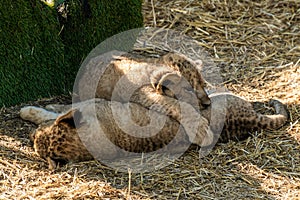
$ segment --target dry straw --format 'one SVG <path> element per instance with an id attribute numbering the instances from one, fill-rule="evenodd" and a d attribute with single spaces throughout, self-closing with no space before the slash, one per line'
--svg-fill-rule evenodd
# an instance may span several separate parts
<path id="1" fill-rule="evenodd" d="M 251 137 L 244 141 L 218 144 L 208 156 L 199 161 L 197 147 L 193 148 L 179 159 L 173 162 L 167 167 L 150 173 L 134 174 L 121 173 L 104 166 L 95 161 L 69 164 L 54 172 L 48 172 L 47 164 L 34 154 L 28 139 L 28 133 L 34 126 L 18 119 L 18 112 L 21 106 L 10 108 L 2 108 L 0 112 L 0 199 L 297 199 L 300 195 L 300 149 L 299 145 L 300 137 L 300 72 L 299 68 L 300 50 L 300 3 L 292 0 L 282 1 L 259 1 L 183 0 L 168 1 L 146 0 L 143 6 L 144 20 L 145 26 L 154 26 L 174 29 L 194 38 L 198 41 L 199 46 L 208 51 L 214 61 L 220 68 L 227 87 L 233 92 L 253 101 L 259 100 L 264 102 L 271 98 L 277 98 L 288 104 L 291 121 L 278 131 L 269 131 L 253 132 Z M 66 102 L 66 98 L 62 97 L 52 98 L 31 103 L 37 105 L 44 105 L 53 102 Z M 265 103 L 261 110 L 269 110 Z"/>

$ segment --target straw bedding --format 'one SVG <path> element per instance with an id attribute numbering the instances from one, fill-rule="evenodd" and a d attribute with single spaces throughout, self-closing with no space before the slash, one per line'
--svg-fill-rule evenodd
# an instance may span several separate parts
<path id="1" fill-rule="evenodd" d="M 146 26 L 172 28 L 196 39 L 201 47 L 208 51 L 216 65 L 220 68 L 226 87 L 234 93 L 242 96 L 249 100 L 266 102 L 269 98 L 277 98 L 287 104 L 290 112 L 290 122 L 279 130 L 269 131 L 253 132 L 251 137 L 244 141 L 227 143 L 217 145 L 209 155 L 199 161 L 197 148 L 191 149 L 178 159 L 174 161 L 170 160 L 170 165 L 162 169 L 150 172 L 136 174 L 119 172 L 108 168 L 96 161 L 68 164 L 53 172 L 48 171 L 46 163 L 35 155 L 28 138 L 28 132 L 35 128 L 33 124 L 21 120 L 18 116 L 18 112 L 21 107 L 29 104 L 42 106 L 51 103 L 68 103 L 71 99 L 63 96 L 40 100 L 9 108 L 1 108 L 0 116 L 0 199 L 145 199 L 297 199 L 300 195 L 300 84 L 300 4 L 293 0 L 281 1 L 227 1 L 215 0 L 211 1 L 181 0 L 170 1 L 146 0 L 143 6 L 144 22 Z M 268 107 L 265 103 L 260 109 L 268 111 Z"/>

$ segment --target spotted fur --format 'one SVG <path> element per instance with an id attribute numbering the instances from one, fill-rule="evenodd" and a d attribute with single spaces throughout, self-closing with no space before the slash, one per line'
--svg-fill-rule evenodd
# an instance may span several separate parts
<path id="1" fill-rule="evenodd" d="M 109 100 L 113 100 L 123 102 L 131 102 L 138 103 L 144 106 L 156 104 L 159 102 L 153 102 L 148 98 L 149 90 L 151 90 L 152 95 L 161 102 L 167 102 L 170 100 L 165 100 L 165 95 L 162 94 L 163 84 L 158 85 L 160 80 L 168 74 L 180 77 L 176 84 L 182 84 L 183 90 L 177 95 L 182 96 L 182 99 L 188 103 L 192 103 L 188 100 L 195 100 L 195 98 L 190 98 L 190 93 L 196 94 L 198 104 L 198 108 L 203 109 L 210 104 L 210 100 L 204 88 L 206 83 L 200 72 L 201 63 L 197 63 L 178 53 L 169 53 L 159 58 L 154 58 L 138 57 L 134 54 L 118 52 L 115 52 L 110 54 L 95 58 L 87 64 L 84 73 L 78 79 L 78 93 L 81 101 L 94 98 L 101 98 Z M 132 87 L 136 89 L 136 92 L 131 91 Z M 139 90 L 136 86 L 140 86 L 142 91 Z M 127 98 L 129 94 L 133 96 L 131 98 Z M 144 88 L 148 86 L 148 90 Z"/>
<path id="2" fill-rule="evenodd" d="M 253 107 L 253 103 L 246 100 L 238 96 L 228 93 L 218 93 L 210 95 L 212 103 L 206 110 L 201 111 L 201 114 L 210 121 L 210 126 L 215 134 L 219 142 L 227 142 L 230 140 L 242 140 L 248 137 L 251 132 L 259 130 L 274 130 L 279 128 L 283 126 L 287 121 L 289 117 L 289 113 L 285 105 L 279 101 L 274 99 L 269 101 L 269 105 L 273 107 L 276 113 L 272 115 L 267 115 L 258 113 Z M 223 127 L 219 127 L 223 125 Z"/>
<path id="3" fill-rule="evenodd" d="M 31 135 L 35 150 L 41 157 L 48 161 L 49 169 L 54 169 L 59 162 L 81 161 L 90 160 L 94 158 L 89 152 L 94 151 L 102 152 L 103 159 L 111 159 L 121 154 L 113 148 L 105 143 L 102 145 L 100 150 L 86 149 L 81 140 L 84 138 L 78 136 L 78 131 L 83 131 L 88 137 L 84 139 L 97 142 L 98 133 L 93 133 L 96 127 L 91 127 L 83 121 L 80 122 L 81 114 L 81 110 L 85 108 L 91 109 L 95 108 L 90 100 L 78 104 L 73 105 L 73 109 L 69 106 L 59 105 L 51 105 L 49 108 L 61 110 L 71 109 L 53 120 L 53 114 L 49 115 L 47 111 L 40 108 L 32 107 L 26 107 L 21 110 L 21 115 L 23 119 L 32 121 L 36 123 L 42 121 L 48 121 L 41 124 L 37 130 Z M 201 115 L 209 121 L 213 135 L 206 144 L 214 144 L 213 140 L 218 140 L 218 142 L 227 142 L 230 140 L 241 140 L 247 138 L 252 131 L 262 129 L 278 129 L 287 122 L 289 114 L 285 106 L 279 100 L 271 100 L 269 104 L 275 108 L 275 115 L 266 115 L 258 113 L 254 110 L 252 103 L 245 100 L 235 95 L 227 93 L 217 93 L 210 96 L 212 103 L 207 109 L 201 111 Z M 167 145 L 170 141 L 174 139 L 175 135 L 179 134 L 171 147 L 177 152 L 182 150 L 191 141 L 184 128 L 180 127 L 180 123 L 170 117 L 164 118 L 166 120 L 163 128 L 154 137 L 138 138 L 132 137 L 122 131 L 113 118 L 110 102 L 102 99 L 96 99 L 95 103 L 97 110 L 97 119 L 102 123 L 106 137 L 115 144 L 127 151 L 140 152 L 150 152 L 161 148 Z M 148 110 L 138 104 L 130 103 L 132 118 L 139 126 L 146 126 L 150 121 Z M 202 132 L 202 137 L 197 136 L 203 143 L 203 137 L 208 135 L 205 128 L 201 122 L 198 127 Z M 98 124 L 92 121 L 96 118 L 91 115 L 91 119 L 84 119 L 92 124 Z M 150 110 L 156 117 L 155 118 L 160 119 L 162 115 Z M 118 103 L 120 109 L 124 109 L 124 104 Z M 200 141 L 194 141 L 195 144 L 201 145 Z M 75 127 L 76 120 L 80 127 Z M 187 120 L 195 120 L 193 117 Z M 187 110 L 188 114 L 191 111 Z"/>
<path id="4" fill-rule="evenodd" d="M 114 102 L 101 99 L 93 99 L 76 104 L 70 110 L 54 119 L 43 118 L 48 122 L 41 124 L 31 136 L 32 140 L 34 144 L 34 148 L 38 155 L 47 161 L 50 169 L 55 169 L 58 163 L 83 161 L 95 158 L 100 160 L 115 159 L 127 155 L 127 152 L 147 152 L 158 151 L 154 153 L 176 153 L 183 152 L 187 149 L 191 142 L 200 145 L 206 146 L 212 143 L 213 139 L 213 133 L 207 130 L 208 122 L 200 123 L 200 115 L 196 114 L 187 121 L 193 120 L 197 126 L 193 136 L 189 135 L 186 130 L 190 128 L 184 119 L 181 124 L 175 120 L 152 110 L 149 110 L 135 103 L 126 103 Z M 26 107 L 21 110 L 21 116 L 26 120 L 35 120 L 46 116 L 49 111 L 34 107 Z M 136 137 L 129 134 L 138 131 L 135 126 L 144 127 L 151 122 L 155 123 L 150 126 L 137 133 L 142 134 L 142 137 Z M 125 123 L 121 123 L 117 120 L 118 116 L 121 119 L 131 119 L 135 125 Z M 191 115 L 193 112 L 194 108 L 188 105 L 185 110 Z M 33 116 L 36 108 L 36 116 Z M 129 111 L 127 110 L 129 105 Z"/>
<path id="5" fill-rule="evenodd" d="M 98 127 L 94 127 L 98 120 L 102 122 L 105 135 L 103 138 L 107 138 L 117 146 L 127 151 L 140 152 L 149 152 L 159 149 L 169 143 L 179 131 L 180 137 L 175 142 L 175 147 L 179 148 L 181 143 L 191 142 L 203 146 L 212 144 L 217 138 L 221 142 L 226 142 L 232 139 L 240 140 L 248 136 L 250 131 L 261 129 L 276 129 L 284 125 L 288 118 L 288 112 L 284 105 L 278 101 L 273 100 L 269 103 L 275 108 L 276 114 L 272 115 L 263 115 L 256 112 L 250 102 L 231 94 L 225 93 L 212 94 L 208 97 L 204 89 L 206 84 L 199 70 L 199 64 L 188 59 L 181 55 L 171 53 L 146 62 L 121 55 L 112 61 L 95 60 L 96 63 L 103 62 L 100 68 L 93 69 L 94 65 L 89 66 L 78 84 L 80 89 L 79 96 L 82 102 L 75 106 L 75 110 L 69 106 L 62 109 L 64 113 L 57 117 L 57 113 L 53 114 L 38 112 L 40 117 L 33 116 L 35 112 L 28 112 L 29 108 L 21 110 L 21 118 L 30 120 L 46 121 L 50 119 L 41 119 L 41 115 L 46 118 L 51 116 L 50 121 L 40 126 L 32 136 L 36 152 L 49 163 L 49 168 L 55 168 L 59 161 L 67 162 L 88 160 L 93 158 L 89 152 L 101 152 L 102 158 L 107 159 L 116 157 L 120 152 L 105 143 L 101 143 L 101 137 L 98 142 L 102 144 L 100 149 L 87 149 L 83 144 L 82 139 L 93 142 L 98 134 L 93 132 Z M 153 113 L 157 118 L 164 117 L 166 122 L 159 134 L 149 138 L 139 138 L 131 137 L 122 130 L 115 121 L 110 105 L 116 101 L 121 111 L 124 104 L 129 104 L 132 110 L 133 116 L 137 124 L 144 126 L 149 123 L 149 112 Z M 81 115 L 83 108 L 92 109 L 90 113 L 94 113 L 94 106 L 90 101 L 95 97 L 102 99 L 96 99 L 96 116 L 82 120 Z M 139 85 L 129 96 L 126 89 Z M 197 128 L 189 126 L 191 122 L 198 122 Z M 79 137 L 78 132 L 86 133 L 86 137 Z M 123 84 L 119 84 L 122 77 L 126 79 Z M 200 109 L 195 109 L 198 105 Z M 80 125 L 75 126 L 76 122 Z M 183 118 L 182 111 L 185 114 Z M 115 91 L 118 86 L 119 90 Z"/>

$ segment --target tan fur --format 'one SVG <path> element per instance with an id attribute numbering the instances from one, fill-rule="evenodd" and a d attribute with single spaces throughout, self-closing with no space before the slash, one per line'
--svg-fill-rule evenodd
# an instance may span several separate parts
<path id="1" fill-rule="evenodd" d="M 228 93 L 217 93 L 209 96 L 213 104 L 205 110 L 201 111 L 201 114 L 210 121 L 211 127 L 213 132 L 218 132 L 217 130 L 222 130 L 220 137 L 218 141 L 221 142 L 226 142 L 230 140 L 240 140 L 244 139 L 249 136 L 250 132 L 262 129 L 267 129 L 272 130 L 277 129 L 284 125 L 287 121 L 289 117 L 288 111 L 284 105 L 278 100 L 270 100 L 269 104 L 275 109 L 275 115 L 264 115 L 256 112 L 253 107 L 253 104 L 238 96 Z M 223 120 L 223 122 L 225 118 L 224 127 L 217 127 L 221 124 L 219 122 Z M 224 107 L 220 107 L 224 105 Z"/>
<path id="2" fill-rule="evenodd" d="M 205 88 L 207 84 L 200 71 L 202 66 L 202 62 L 200 60 L 196 61 L 194 61 L 185 56 L 181 54 L 172 53 L 168 53 L 160 58 L 163 62 L 163 63 L 177 71 L 179 71 L 186 80 L 190 83 L 202 105 L 206 106 L 210 105 L 210 100 L 207 95 L 204 89 Z"/>
<path id="3" fill-rule="evenodd" d="M 256 112 L 254 108 L 252 103 L 240 97 L 233 94 L 227 93 L 216 93 L 210 95 L 211 105 L 205 109 L 201 111 L 201 115 L 209 121 L 211 130 L 215 133 L 215 140 L 218 140 L 218 142 L 227 142 L 230 140 L 241 140 L 249 136 L 250 132 L 256 130 L 265 129 L 274 130 L 279 128 L 284 125 L 287 121 L 289 117 L 289 113 L 285 105 L 277 100 L 270 100 L 269 104 L 275 109 L 275 115 L 264 115 Z M 165 95 L 172 97 L 175 95 L 169 90 L 165 92 Z"/>
<path id="4" fill-rule="evenodd" d="M 82 143 L 75 129 L 66 121 L 61 121 L 60 122 L 58 118 L 54 123 L 50 121 L 41 125 L 34 133 L 30 135 L 31 140 L 33 141 L 33 145 L 36 152 L 41 158 L 45 159 L 48 163 L 49 169 L 55 169 L 58 163 L 66 163 L 66 162 L 91 160 L 93 158 L 89 152 Z M 71 113 L 67 113 L 67 115 L 71 115 Z"/>
<path id="5" fill-rule="evenodd" d="M 210 134 L 210 130 L 208 126 L 208 121 L 200 115 L 194 119 L 190 119 L 193 117 L 181 116 L 182 110 L 191 110 L 186 115 L 197 112 L 198 109 L 208 105 L 210 101 L 203 87 L 205 83 L 203 78 L 198 71 L 196 64 L 191 61 L 184 62 L 184 57 L 175 53 L 170 53 L 158 59 L 152 58 L 138 58 L 133 54 L 124 54 L 121 52 L 114 52 L 114 54 L 97 57 L 90 61 L 85 70 L 83 76 L 78 78 L 79 97 L 81 101 L 87 100 L 95 97 L 103 99 L 126 103 L 131 102 L 139 104 L 146 108 L 170 117 L 176 120 L 184 126 L 191 141 L 198 144 L 202 144 L 202 137 L 204 130 Z M 160 88 L 169 87 L 172 89 L 172 85 L 181 85 L 180 90 L 172 91 L 175 94 L 176 98 L 166 96 Z M 191 121 L 195 121 L 196 118 L 201 125 L 201 130 L 196 127 L 190 127 Z M 198 84 L 194 81 L 189 80 L 196 72 L 199 79 Z M 179 57 L 184 64 L 178 68 Z M 194 93 L 192 86 L 200 91 L 195 91 L 199 98 Z M 174 58 L 174 62 L 170 62 L 170 57 Z M 181 103 L 188 107 L 183 109 Z M 203 106 L 201 100 L 205 100 Z M 196 138 L 194 139 L 194 133 L 196 133 Z M 189 85 L 192 81 L 193 85 Z M 193 105 L 194 109 L 189 105 Z M 173 87 L 174 89 L 180 87 Z M 188 68 L 190 73 L 188 74 Z"/>
<path id="6" fill-rule="evenodd" d="M 81 100 L 86 100 L 72 106 L 47 106 L 49 108 L 66 112 L 52 121 L 40 126 L 32 136 L 36 152 L 49 163 L 49 168 L 55 168 L 57 161 L 77 161 L 88 160 L 92 158 L 90 151 L 94 155 L 99 155 L 98 159 L 113 159 L 119 156 L 126 155 L 126 151 L 133 152 L 151 152 L 165 146 L 178 134 L 173 147 L 180 149 L 189 142 L 202 146 L 208 146 L 218 139 L 218 133 L 222 132 L 219 141 L 225 142 L 231 139 L 242 139 L 248 135 L 250 131 L 260 129 L 276 129 L 283 125 L 288 119 L 288 113 L 285 107 L 277 100 L 270 101 L 276 112 L 276 115 L 262 115 L 254 111 L 252 104 L 232 94 L 213 94 L 208 97 L 204 89 L 206 84 L 199 71 L 199 64 L 188 59 L 181 55 L 170 53 L 158 59 L 146 59 L 145 61 L 133 58 L 134 56 L 122 56 L 112 61 L 93 60 L 101 66 L 92 71 L 93 63 L 88 68 L 78 83 L 79 89 L 79 96 Z M 116 106 L 116 111 L 124 114 L 119 116 L 130 116 L 135 123 L 140 126 L 146 126 L 151 121 L 149 116 L 159 119 L 164 119 L 165 123 L 156 135 L 143 138 L 130 136 L 116 122 L 115 118 L 120 115 L 115 115 L 111 108 L 112 104 Z M 54 115 L 37 109 L 38 116 L 34 116 L 34 108 L 24 108 L 21 112 L 21 118 L 38 123 L 48 117 L 52 119 Z M 133 125 L 123 125 L 129 132 L 135 132 Z M 130 106 L 132 113 L 125 113 L 125 106 Z M 86 148 L 82 143 L 82 139 L 84 144 L 93 144 Z M 94 132 L 99 129 L 99 122 L 102 131 Z M 201 109 L 199 114 L 197 110 L 198 105 Z M 92 99 L 96 96 L 102 99 Z M 110 140 L 114 144 L 110 146 Z M 115 147 L 120 147 L 123 151 Z"/>
<path id="7" fill-rule="evenodd" d="M 166 150 L 173 152 L 181 152 L 191 140 L 186 133 L 185 128 L 180 127 L 177 121 L 153 111 L 149 111 L 143 107 L 133 103 L 129 103 L 132 115 L 132 120 L 140 126 L 146 126 L 150 121 L 149 115 L 153 115 L 157 119 L 162 119 L 166 120 L 162 129 L 154 136 L 143 138 L 133 137 L 125 133 L 113 119 L 113 114 L 111 110 L 111 106 L 112 102 L 101 99 L 96 99 L 95 103 L 97 110 L 97 117 L 91 115 L 89 119 L 81 119 L 80 112 L 94 112 L 93 100 L 82 102 L 76 105 L 70 110 L 56 119 L 41 125 L 34 133 L 32 138 L 36 152 L 49 163 L 49 168 L 55 168 L 58 161 L 80 161 L 89 160 L 93 158 L 89 152 L 96 152 L 103 157 L 97 159 L 113 159 L 127 154 L 109 145 L 108 141 L 112 141 L 116 145 L 127 151 L 140 152 L 150 152 L 161 148 L 169 143 L 177 134 L 176 139 L 172 145 Z M 263 115 L 256 112 L 251 103 L 237 96 L 228 93 L 210 94 L 212 105 L 208 108 L 201 111 L 201 114 L 210 121 L 210 126 L 214 134 L 214 139 L 220 142 L 226 142 L 230 140 L 239 140 L 244 139 L 248 136 L 250 131 L 262 129 L 275 129 L 279 128 L 285 124 L 288 118 L 288 112 L 283 104 L 276 100 L 271 100 L 270 103 L 275 109 L 275 115 Z M 40 116 L 48 116 L 45 114 L 41 114 L 41 109 L 37 108 L 36 116 L 33 117 L 35 107 L 31 107 L 31 113 L 25 113 L 30 109 L 24 109 L 22 115 L 25 120 L 36 119 Z M 97 130 L 93 125 L 98 123 L 94 120 L 99 120 L 105 136 L 93 131 Z M 195 139 L 203 141 L 203 137 L 206 136 L 205 128 L 199 124 L 199 133 L 203 133 L 201 138 L 199 134 Z M 117 103 L 117 110 L 123 113 L 126 104 Z M 93 149 L 93 145 L 89 146 L 88 151 L 81 141 L 83 138 L 86 144 L 95 144 Z M 74 126 L 74 116 L 80 126 L 77 130 Z M 52 108 L 56 107 L 60 110 L 65 106 L 52 106 Z M 213 142 L 211 137 L 206 145 Z M 198 141 L 192 142 L 200 145 L 202 144 Z M 90 124 L 85 123 L 84 120 L 88 120 Z M 186 113 L 191 111 L 187 107 Z M 81 137 L 78 136 L 78 132 L 81 132 Z M 103 138 L 107 138 L 107 140 L 103 142 Z M 189 120 L 195 119 L 191 117 Z M 70 109 L 70 106 L 65 107 Z M 43 110 L 47 113 L 49 111 Z"/>
<path id="8" fill-rule="evenodd" d="M 194 138 L 186 134 L 186 130 L 196 127 L 189 127 L 184 119 L 181 126 L 175 119 L 165 116 L 134 103 L 129 103 L 123 104 L 119 102 L 114 102 L 101 99 L 96 99 L 83 102 L 74 107 L 66 113 L 59 116 L 55 121 L 51 121 L 41 125 L 32 135 L 35 151 L 43 158 L 48 161 L 49 167 L 51 169 L 55 168 L 58 162 L 80 161 L 89 160 L 93 158 L 89 152 L 91 152 L 98 159 L 116 159 L 121 156 L 127 156 L 126 151 L 133 152 L 150 152 L 159 150 L 163 147 L 168 148 L 160 151 L 172 153 L 181 152 L 189 146 L 192 139 L 194 139 L 193 143 L 205 146 L 211 144 L 213 138 L 213 134 L 209 132 L 210 136 L 207 136 L 207 132 L 206 128 L 208 124 L 197 123 L 200 119 L 198 114 L 186 121 L 195 120 L 198 132 Z M 155 124 L 143 130 L 143 137 L 135 137 L 129 134 L 135 131 L 135 127 L 126 123 L 121 126 L 116 119 L 120 115 L 122 119 L 126 116 L 130 116 L 126 109 L 128 105 L 132 113 L 131 120 L 140 127 L 146 126 L 154 119 L 158 121 Z M 23 119 L 36 119 L 36 117 L 27 116 L 27 113 L 22 113 Z M 185 109 L 191 115 L 193 111 L 188 109 L 194 109 L 190 106 Z M 89 144 L 86 148 L 83 144 Z M 37 116 L 41 113 L 37 111 Z M 151 135 L 153 130 L 155 134 Z M 22 110 L 26 112 L 27 109 Z"/>
<path id="9" fill-rule="evenodd" d="M 122 102 L 134 102 L 143 105 L 151 105 L 158 102 L 147 98 L 150 91 L 153 98 L 162 102 L 168 102 L 169 104 L 170 99 L 166 99 L 165 95 L 162 95 L 156 86 L 165 74 L 176 74 L 180 79 L 179 83 L 184 83 L 184 87 L 185 91 L 182 90 L 179 96 L 190 104 L 194 104 L 194 102 L 189 102 L 189 100 L 195 100 L 185 96 L 190 96 L 191 90 L 195 91 L 199 108 L 202 109 L 209 105 L 210 101 L 204 89 L 206 83 L 199 71 L 201 67 L 196 63 L 182 55 L 175 53 L 169 53 L 159 58 L 139 58 L 134 54 L 118 52 L 114 52 L 113 54 L 95 58 L 87 64 L 83 75 L 78 78 L 79 97 L 81 101 L 93 98 L 100 98 Z M 143 87 L 140 91 L 136 86 Z M 144 88 L 148 86 L 148 90 Z M 128 96 L 126 95 L 132 95 L 132 97 Z"/>

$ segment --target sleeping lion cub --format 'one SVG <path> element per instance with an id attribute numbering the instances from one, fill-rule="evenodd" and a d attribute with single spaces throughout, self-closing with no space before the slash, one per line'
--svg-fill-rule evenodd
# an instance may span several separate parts
<path id="1" fill-rule="evenodd" d="M 253 108 L 252 103 L 232 94 L 227 93 L 211 94 L 210 97 L 212 105 L 205 110 L 201 110 L 201 116 L 207 118 L 210 124 L 210 129 L 214 132 L 212 136 L 199 122 L 197 129 L 203 135 L 195 135 L 194 141 L 187 133 L 188 125 L 181 125 L 178 121 L 154 111 L 145 108 L 135 103 L 126 103 L 126 104 L 99 99 L 90 100 L 82 102 L 74 106 L 66 105 L 51 105 L 47 107 L 56 110 L 63 111 L 63 114 L 50 111 L 40 108 L 29 106 L 21 109 L 20 115 L 24 120 L 28 120 L 40 125 L 37 129 L 31 136 L 34 146 L 35 151 L 43 158 L 48 161 L 49 168 L 54 169 L 58 162 L 81 161 L 94 159 L 94 155 L 100 155 L 95 159 L 114 159 L 120 156 L 126 156 L 126 152 L 150 152 L 160 150 L 174 153 L 186 150 L 190 143 L 195 143 L 201 146 L 208 146 L 218 140 L 224 142 L 232 139 L 235 140 L 243 139 L 249 135 L 249 131 L 264 129 L 277 129 L 284 125 L 288 118 L 288 112 L 283 104 L 276 100 L 271 100 L 270 104 L 275 108 L 275 115 L 265 115 L 257 113 Z M 141 137 L 128 134 L 128 131 L 135 131 L 134 127 L 131 127 L 127 124 L 119 123 L 113 112 L 117 112 L 121 116 L 125 116 L 129 115 L 131 120 L 137 125 L 142 127 L 148 125 L 153 119 L 157 120 L 157 130 L 151 126 L 145 129 Z M 195 114 L 191 106 L 185 106 L 186 111 L 192 114 L 195 121 L 200 119 L 199 115 Z M 97 111 L 95 115 L 87 115 L 87 113 L 94 112 L 95 106 Z M 95 144 L 95 146 L 85 146 L 85 144 Z M 125 111 L 129 108 L 131 112 Z M 163 124 L 158 123 L 163 120 Z M 123 127 L 128 125 L 126 133 L 126 127 Z M 101 126 L 100 130 L 97 126 Z M 154 130 L 155 134 L 151 134 Z"/>

